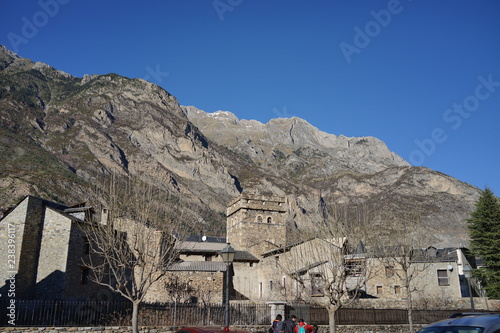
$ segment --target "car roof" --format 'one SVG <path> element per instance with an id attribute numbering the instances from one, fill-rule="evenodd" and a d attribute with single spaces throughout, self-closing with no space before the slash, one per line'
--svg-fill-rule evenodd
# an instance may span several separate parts
<path id="1" fill-rule="evenodd" d="M 497 323 L 500 323 L 500 314 L 495 314 L 489 315 L 480 314 L 476 315 L 468 316 L 456 318 L 451 318 L 434 323 L 427 326 L 472 326 L 485 327 L 489 327 Z"/>

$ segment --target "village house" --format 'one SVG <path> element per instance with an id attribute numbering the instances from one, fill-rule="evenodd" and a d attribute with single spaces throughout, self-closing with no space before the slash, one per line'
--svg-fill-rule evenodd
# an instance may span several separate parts
<path id="1" fill-rule="evenodd" d="M 396 265 L 392 265 L 384 257 L 352 250 L 347 239 L 327 239 L 315 238 L 290 244 L 290 235 L 296 231 L 288 215 L 287 198 L 242 194 L 230 202 L 227 209 L 227 237 L 212 237 L 201 234 L 179 241 L 175 245 L 179 255 L 174 263 L 164 268 L 169 272 L 148 291 L 145 302 L 224 302 L 224 286 L 229 283 L 231 300 L 258 303 L 290 303 L 324 297 L 323 287 L 325 280 L 332 277 L 324 273 L 327 265 L 345 265 L 347 295 L 391 302 L 406 298 L 403 281 Z M 8 253 L 9 227 L 15 225 L 15 267 L 8 267 L 8 259 L 0 262 L 0 282 L 8 281 L 12 272 L 17 272 L 18 297 L 36 299 L 52 298 L 105 300 L 113 297 L 107 289 L 101 288 L 90 281 L 88 268 L 81 264 L 83 256 L 88 255 L 89 245 L 81 226 L 87 215 L 91 213 L 91 207 L 81 206 L 69 207 L 31 196 L 28 196 L 0 221 L 0 252 Z M 423 299 L 440 298 L 455 300 L 470 296 L 467 281 L 464 277 L 463 268 L 467 265 L 473 267 L 474 263 L 463 248 L 450 248 L 442 249 L 430 247 L 425 250 L 425 259 L 415 263 L 414 267 L 420 271 L 412 283 L 417 291 L 414 297 Z M 236 251 L 235 260 L 229 268 L 220 259 L 220 252 L 229 242 Z M 230 280 L 226 282 L 226 269 L 230 269 Z M 377 272 L 368 276 L 366 271 Z M 314 251 L 316 255 L 306 256 Z"/>
<path id="2" fill-rule="evenodd" d="M 90 299 L 108 300 L 111 293 L 90 280 L 88 268 L 82 265 L 82 258 L 89 255 L 90 247 L 85 233 L 79 226 L 91 209 L 82 205 L 71 207 L 66 206 L 32 196 L 26 196 L 19 204 L 0 221 L 0 252 L 2 256 L 0 263 L 0 292 L 3 298 L 7 296 L 8 280 L 15 275 L 15 297 L 19 299 Z"/>

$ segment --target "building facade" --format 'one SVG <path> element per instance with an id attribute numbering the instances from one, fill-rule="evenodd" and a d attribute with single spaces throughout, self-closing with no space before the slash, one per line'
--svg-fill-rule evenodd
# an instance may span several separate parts
<path id="1" fill-rule="evenodd" d="M 322 289 L 325 282 L 336 274 L 334 270 L 327 271 L 328 266 L 343 265 L 347 276 L 345 289 L 359 289 L 364 297 L 392 302 L 408 297 L 401 268 L 380 256 L 366 254 L 346 255 L 347 239 L 332 240 L 317 238 L 290 243 L 296 230 L 289 216 L 287 198 L 242 194 L 227 204 L 227 238 L 205 237 L 201 235 L 175 243 L 179 255 L 176 263 L 164 268 L 169 271 L 151 287 L 144 300 L 148 302 L 224 302 L 224 286 L 230 285 L 232 300 L 262 303 L 307 301 L 314 297 L 318 299 L 324 296 Z M 82 264 L 82 258 L 89 255 L 90 246 L 82 226 L 90 207 L 69 207 L 31 196 L 27 197 L 0 221 L 0 253 L 5 254 L 0 262 L 0 292 L 3 298 L 14 281 L 16 298 L 45 299 L 93 299 L 104 300 L 114 298 L 107 289 L 94 284 L 89 278 L 89 269 Z M 457 299 L 469 296 L 468 281 L 464 278 L 463 267 L 474 265 L 460 248 L 439 249 L 430 247 L 426 251 L 426 261 L 416 262 L 412 267 L 418 272 L 412 280 L 413 298 L 428 299 L 436 298 Z M 220 253 L 228 241 L 236 251 L 234 262 L 229 268 L 221 260 Z M 226 281 L 228 268 L 230 279 Z"/>
<path id="2" fill-rule="evenodd" d="M 86 207 L 69 207 L 32 196 L 28 196 L 0 221 L 0 253 L 5 254 L 0 262 L 0 288 L 2 297 L 8 296 L 7 290 L 11 289 L 11 285 L 15 284 L 15 297 L 22 299 L 78 299 L 99 298 L 103 292 L 101 287 L 90 281 L 88 268 L 82 265 L 82 258 L 89 254 L 89 244 L 84 231 L 80 228 L 80 223 L 84 221 Z"/>

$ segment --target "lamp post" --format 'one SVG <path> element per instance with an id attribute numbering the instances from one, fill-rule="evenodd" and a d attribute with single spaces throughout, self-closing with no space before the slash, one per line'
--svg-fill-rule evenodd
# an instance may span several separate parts
<path id="1" fill-rule="evenodd" d="M 469 293 L 470 299 L 471 312 L 475 312 L 474 306 L 474 302 L 472 292 L 471 283 L 472 273 L 472 269 L 468 264 L 464 265 L 462 269 L 464 276 L 467 280 Z"/>
<path id="2" fill-rule="evenodd" d="M 221 254 L 222 259 L 226 266 L 226 272 L 225 295 L 225 311 L 224 318 L 226 331 L 229 327 L 230 308 L 229 305 L 229 291 L 230 267 L 233 261 L 234 261 L 234 257 L 236 252 L 230 245 L 230 243 L 227 243 L 226 247 L 220 251 L 220 256 Z"/>

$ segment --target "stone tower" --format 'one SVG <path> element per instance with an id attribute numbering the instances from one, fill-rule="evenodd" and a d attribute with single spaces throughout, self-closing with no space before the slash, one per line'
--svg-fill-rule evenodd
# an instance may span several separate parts
<path id="1" fill-rule="evenodd" d="M 285 197 L 274 197 L 246 194 L 242 194 L 230 202 L 227 209 L 227 240 L 231 245 L 237 249 L 247 249 L 263 241 L 268 241 L 278 246 L 283 246 L 286 244 L 287 226 L 287 205 Z"/>

